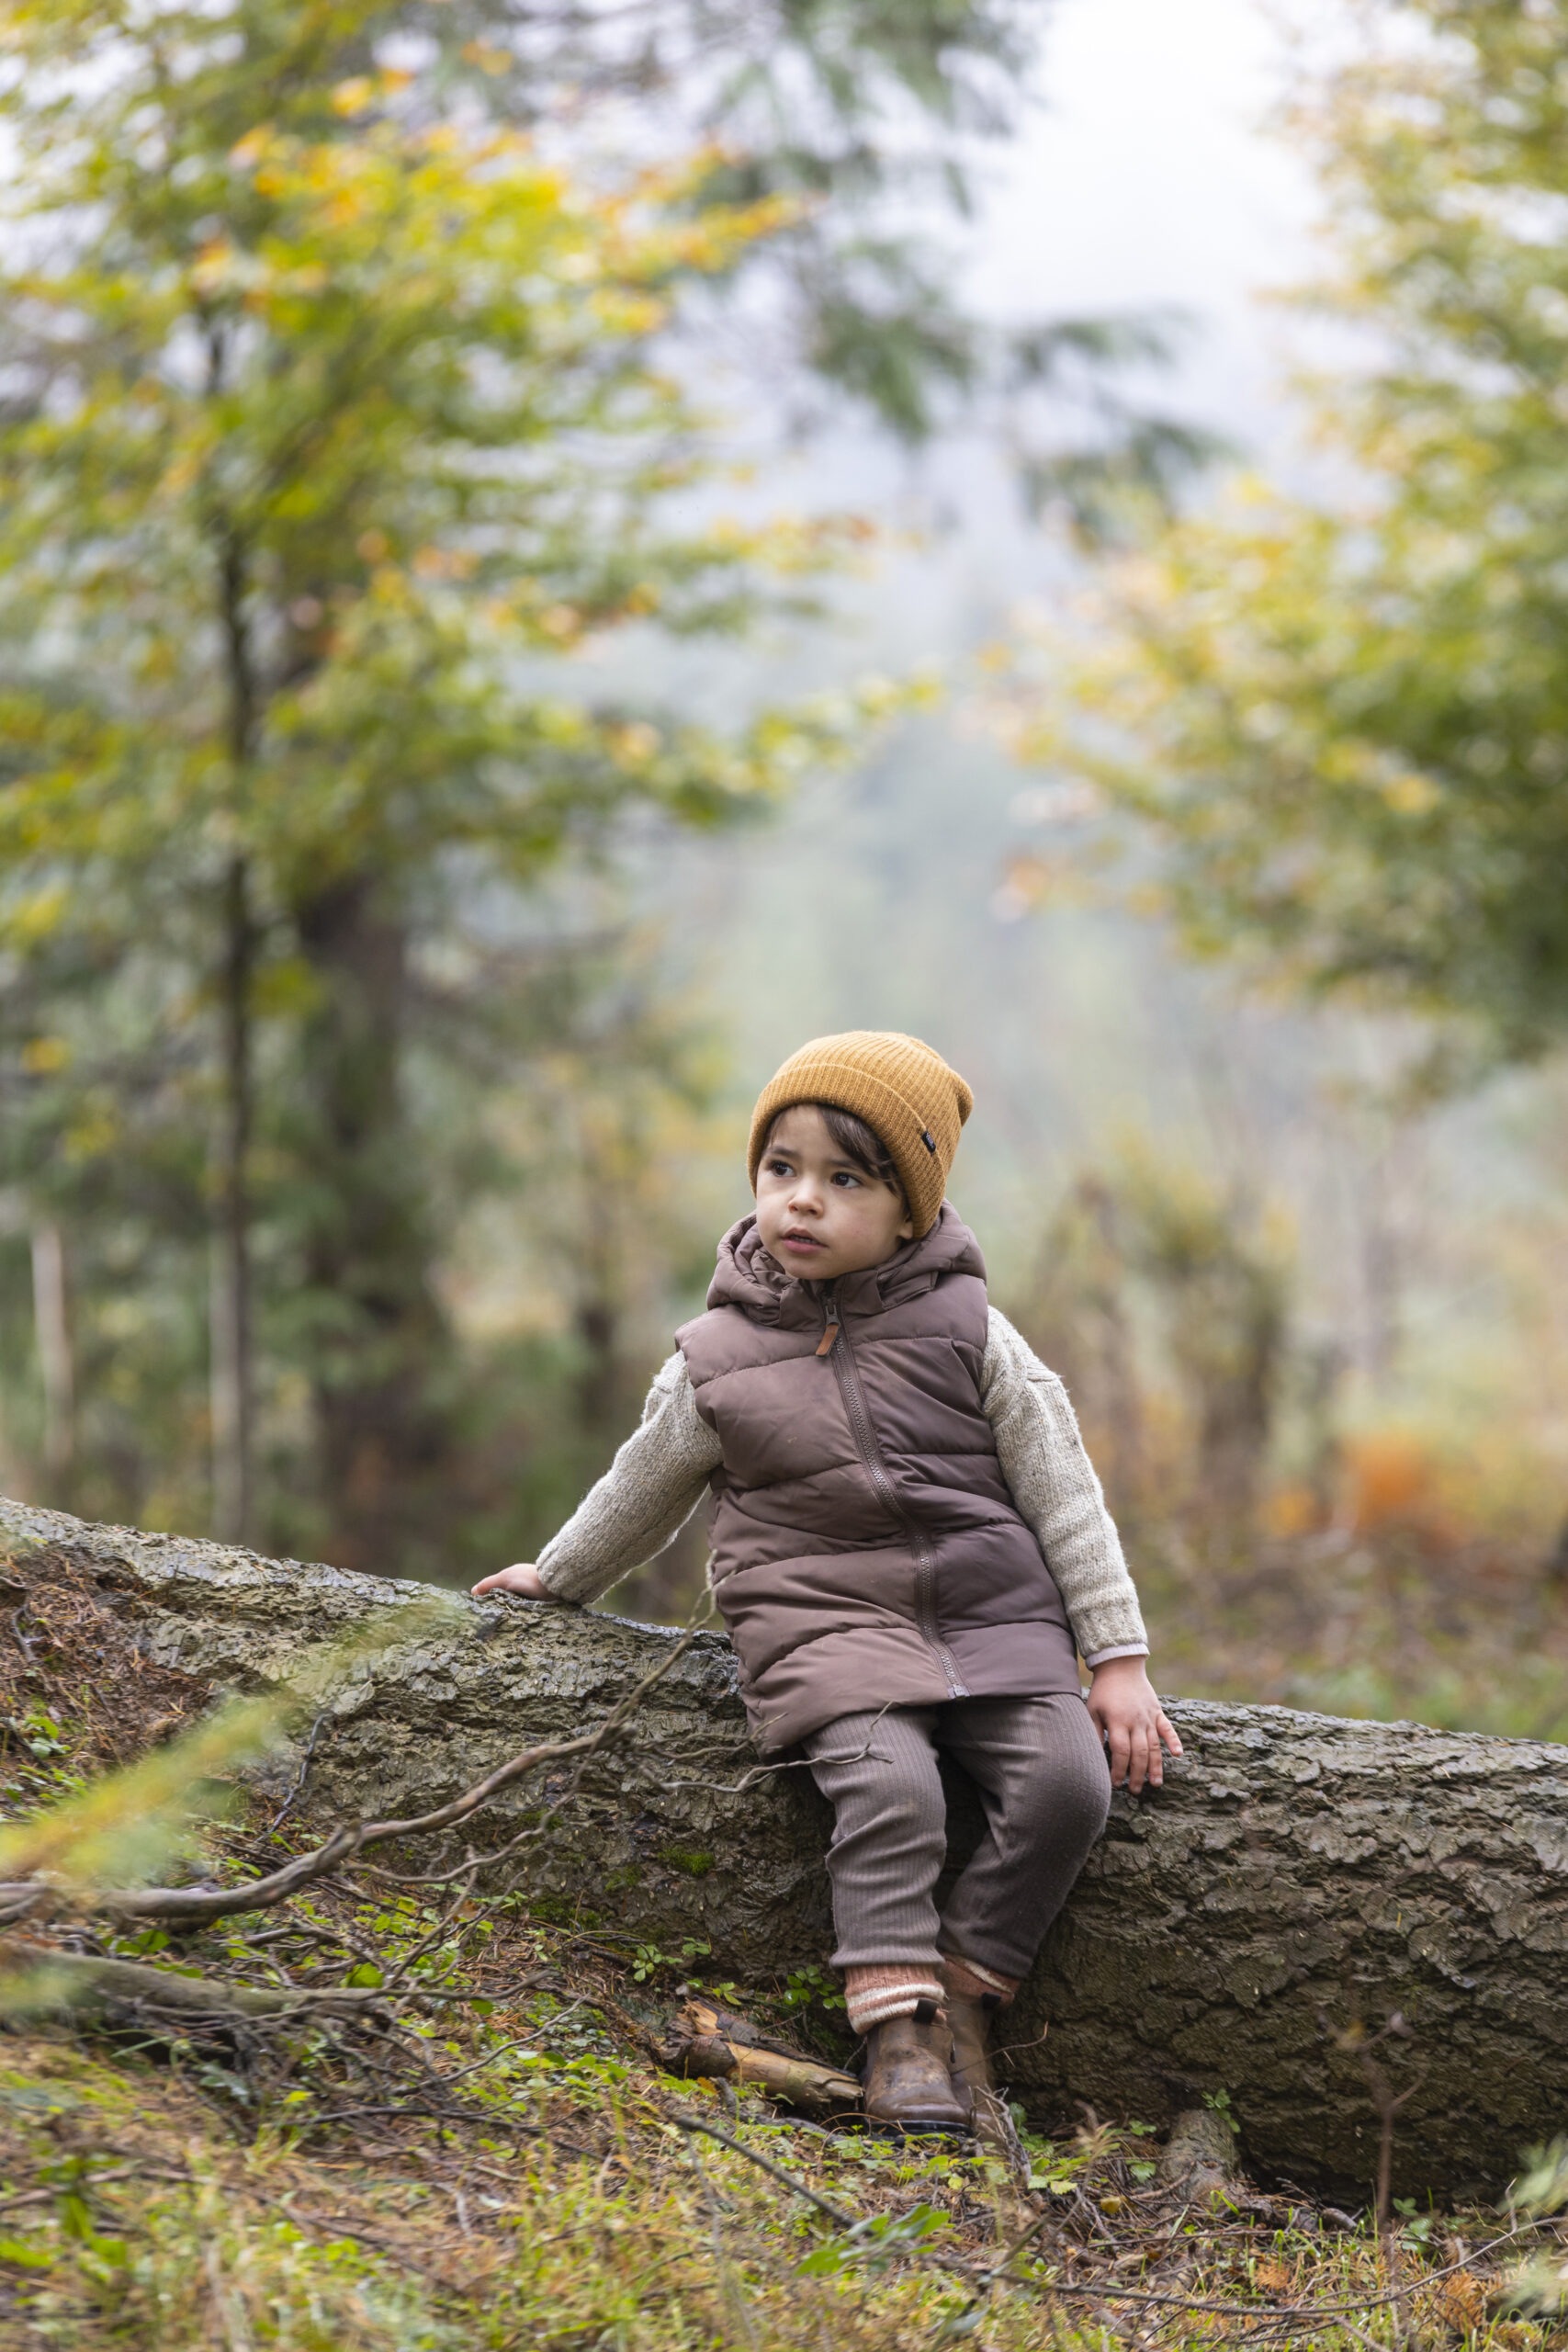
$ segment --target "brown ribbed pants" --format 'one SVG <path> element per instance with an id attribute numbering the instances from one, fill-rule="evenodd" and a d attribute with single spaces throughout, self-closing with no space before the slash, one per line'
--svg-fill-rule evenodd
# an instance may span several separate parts
<path id="1" fill-rule="evenodd" d="M 910 1962 L 930 1973 L 941 1952 L 966 1959 L 1010 1979 L 1022 1978 L 1106 1821 L 1111 1795 L 1109 1769 L 1100 1736 L 1081 1699 L 1067 1694 L 1026 1698 L 973 1699 L 840 1717 L 811 1735 L 804 1742 L 817 1783 L 836 1808 L 829 1859 L 839 1968 Z M 947 1846 L 946 1803 L 937 1764 L 944 1749 L 977 1785 L 985 1813 L 986 1833 L 953 1886 L 939 1919 L 934 1893 Z"/>

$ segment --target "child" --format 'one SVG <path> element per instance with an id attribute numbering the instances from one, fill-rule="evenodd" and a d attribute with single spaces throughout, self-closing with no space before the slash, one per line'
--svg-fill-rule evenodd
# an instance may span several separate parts
<path id="1" fill-rule="evenodd" d="M 723 1238 L 706 1312 L 682 1329 L 632 1437 L 539 1559 L 485 1578 L 473 1589 L 586 1602 L 660 1550 L 711 1488 L 712 1584 L 735 1646 L 750 1726 L 764 1752 L 801 1746 L 837 1817 L 828 1860 L 850 2022 L 866 2040 L 865 2112 L 894 2128 L 962 2130 L 995 2116 L 985 2040 L 992 2014 L 1010 2002 L 1106 1819 L 1112 1780 L 1156 1785 L 1179 1744 L 1148 1682 L 1138 1600 L 1064 1389 L 987 1300 L 979 1247 L 942 1196 L 972 1092 L 931 1047 L 898 1033 L 854 1032 L 812 1041 L 784 1063 L 756 1104 L 748 1155 L 757 1207 Z M 938 1917 L 933 1893 L 946 1851 L 939 1749 L 954 1757 L 980 1789 L 987 1830 Z M 1074 1651 L 1093 1672 L 1086 1708 Z"/>

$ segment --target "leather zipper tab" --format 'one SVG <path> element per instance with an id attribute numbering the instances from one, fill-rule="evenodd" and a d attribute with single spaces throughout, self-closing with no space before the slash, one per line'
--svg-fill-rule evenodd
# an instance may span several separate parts
<path id="1" fill-rule="evenodd" d="M 830 1353 L 838 1338 L 840 1328 L 837 1305 L 830 1297 L 825 1304 L 826 1324 L 823 1335 L 815 1351 L 817 1358 L 823 1358 Z"/>

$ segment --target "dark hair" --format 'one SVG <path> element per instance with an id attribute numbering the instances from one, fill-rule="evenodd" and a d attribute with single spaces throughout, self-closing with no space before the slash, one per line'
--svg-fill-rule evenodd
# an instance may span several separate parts
<path id="1" fill-rule="evenodd" d="M 774 1116 L 764 1142 L 763 1157 L 772 1147 L 773 1135 L 778 1124 L 790 1109 L 812 1107 L 819 1112 L 839 1151 L 866 1173 L 895 1187 L 902 1196 L 904 1190 L 897 1166 L 882 1139 L 869 1125 L 855 1114 L 832 1104 L 817 1101 L 784 1106 Z"/>

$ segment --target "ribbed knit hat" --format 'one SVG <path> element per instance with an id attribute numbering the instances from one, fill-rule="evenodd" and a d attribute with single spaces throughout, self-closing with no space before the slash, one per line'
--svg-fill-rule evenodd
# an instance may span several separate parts
<path id="1" fill-rule="evenodd" d="M 807 1101 L 830 1104 L 862 1118 L 880 1136 L 896 1166 L 909 1206 L 916 1238 L 925 1235 L 937 1221 L 963 1125 L 973 1108 L 973 1091 L 934 1050 L 917 1038 L 898 1033 L 856 1031 L 809 1041 L 786 1060 L 760 1096 L 751 1120 L 748 1166 L 753 1190 L 770 1127 L 782 1110 Z"/>

